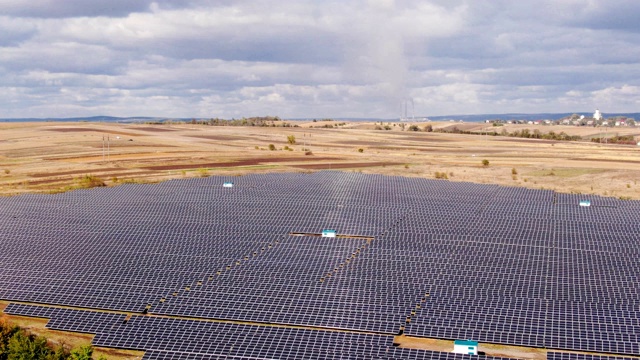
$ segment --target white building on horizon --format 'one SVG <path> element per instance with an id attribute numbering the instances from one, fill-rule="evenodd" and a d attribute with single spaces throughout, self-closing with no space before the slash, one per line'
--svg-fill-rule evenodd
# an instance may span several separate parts
<path id="1" fill-rule="evenodd" d="M 593 117 L 594 119 L 598 121 L 602 120 L 603 117 L 600 111 L 598 110 L 600 109 L 596 109 L 594 114 Z"/>

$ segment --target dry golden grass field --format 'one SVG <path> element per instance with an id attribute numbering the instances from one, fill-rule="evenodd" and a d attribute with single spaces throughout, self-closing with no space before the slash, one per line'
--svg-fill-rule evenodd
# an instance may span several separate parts
<path id="1" fill-rule="evenodd" d="M 79 180 L 89 174 L 102 180 L 109 186 L 130 182 L 153 182 L 177 178 L 216 175 L 239 175 L 255 172 L 271 172 L 314 171 L 326 169 L 428 178 L 445 177 L 450 181 L 461 181 L 554 190 L 564 192 L 640 199 L 640 146 L 513 138 L 500 136 L 472 135 L 402 131 L 400 124 L 391 124 L 391 131 L 375 130 L 375 123 L 352 122 L 336 128 L 319 128 L 328 122 L 288 122 L 300 127 L 246 127 L 181 124 L 148 125 L 144 124 L 76 123 L 41 122 L 37 123 L 0 123 L 0 194 L 9 195 L 31 192 L 58 192 L 89 185 Z M 586 137 L 593 136 L 634 135 L 639 140 L 640 129 L 630 128 L 603 129 L 567 126 L 506 125 L 498 130 L 523 129 L 560 132 Z M 435 129 L 457 126 L 461 129 L 479 132 L 497 130 L 487 123 L 432 123 Z M 296 143 L 292 145 L 286 140 L 289 135 L 295 136 Z M 102 141 L 109 136 L 108 152 Z M 304 146 L 311 151 L 312 155 L 305 155 Z M 488 167 L 481 164 L 484 159 L 489 161 Z M 271 143 L 276 150 L 268 150 Z"/>

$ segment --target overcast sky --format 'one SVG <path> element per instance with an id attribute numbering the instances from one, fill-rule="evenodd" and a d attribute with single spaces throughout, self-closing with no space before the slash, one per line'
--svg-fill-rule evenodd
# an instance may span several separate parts
<path id="1" fill-rule="evenodd" d="M 136 0 L 0 0 L 0 117 L 58 117 L 108 115 L 117 116 L 230 117 L 277 115 L 284 118 L 317 117 L 399 117 L 402 102 L 412 98 L 416 115 L 593 111 L 596 107 L 604 112 L 640 112 L 640 0 L 520 0 L 351 0 L 162 0 L 158 1 Z"/>

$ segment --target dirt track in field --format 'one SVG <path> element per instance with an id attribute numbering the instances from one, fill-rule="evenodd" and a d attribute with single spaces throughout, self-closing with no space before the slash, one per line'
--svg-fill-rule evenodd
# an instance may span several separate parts
<path id="1" fill-rule="evenodd" d="M 301 161 L 312 162 L 327 160 L 340 160 L 335 158 L 323 157 L 318 158 L 308 157 L 275 157 L 271 158 L 262 158 L 242 160 L 234 161 L 230 162 L 182 164 L 170 165 L 160 165 L 156 166 L 142 167 L 144 169 L 157 171 L 162 170 L 177 170 L 199 168 L 227 168 L 251 166 L 255 166 L 270 163 L 272 163 L 303 162 Z"/>
<path id="2" fill-rule="evenodd" d="M 314 164 L 290 165 L 293 167 L 303 169 L 321 170 L 334 169 L 350 169 L 372 167 L 381 167 L 397 165 L 401 165 L 401 163 L 372 162 L 359 162 L 357 163 L 336 163 Z"/>

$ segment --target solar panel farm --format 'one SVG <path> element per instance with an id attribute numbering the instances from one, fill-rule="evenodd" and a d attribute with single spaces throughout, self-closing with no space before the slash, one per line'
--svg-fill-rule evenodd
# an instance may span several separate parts
<path id="1" fill-rule="evenodd" d="M 476 164 L 493 150 L 492 166 L 453 164 L 453 159 L 462 159 L 460 144 L 447 135 L 412 134 L 404 150 L 382 149 L 340 154 L 320 141 L 345 141 L 322 129 L 299 129 L 298 141 L 309 136 L 314 155 L 284 155 L 287 151 L 258 150 L 263 165 L 207 166 L 206 177 L 199 171 L 181 173 L 182 169 L 199 169 L 207 162 L 247 164 L 247 159 L 232 158 L 224 151 L 209 158 L 166 159 L 167 153 L 145 152 L 150 160 L 143 165 L 137 152 L 137 167 L 165 166 L 167 180 L 156 183 L 129 183 L 46 194 L 30 181 L 38 164 L 57 174 L 46 179 L 63 182 L 83 166 L 95 173 L 135 173 L 133 165 L 125 162 L 132 150 L 116 144 L 111 163 L 102 162 L 102 148 L 96 147 L 73 157 L 50 151 L 50 160 L 34 159 L 30 170 L 12 170 L 5 187 L 23 194 L 0 198 L 0 295 L 2 316 L 10 321 L 40 321 L 48 331 L 87 335 L 95 349 L 133 351 L 118 358 L 171 359 L 472 359 L 478 356 L 452 352 L 456 339 L 478 344 L 478 354 L 490 359 L 515 358 L 562 360 L 640 359 L 640 261 L 640 204 L 635 187 L 619 187 L 623 198 L 540 188 L 532 180 L 520 186 L 471 182 L 465 175 L 481 181 L 516 165 L 514 144 L 484 138 L 466 148 Z M 636 148 L 585 144 L 552 143 L 575 158 L 575 147 L 592 147 L 592 161 L 602 152 L 623 151 L 627 166 L 640 155 Z M 604 172 L 579 170 L 578 180 L 614 173 L 617 180 L 629 184 L 638 171 L 602 159 Z M 407 164 L 412 152 L 419 152 L 420 140 L 424 150 L 439 146 L 453 147 L 439 155 L 426 150 L 433 158 L 429 165 Z M 447 181 L 415 172 L 421 165 L 462 174 Z M 534 161 L 555 161 L 542 156 L 519 164 L 520 177 L 536 179 Z M 16 148 L 5 148 L 4 166 L 12 156 L 26 163 Z M 317 164 L 347 164 L 338 171 Z M 140 131 L 128 126 L 119 126 L 120 133 Z M 273 152 L 285 160 L 267 161 Z M 197 146 L 224 147 L 206 141 Z M 396 132 L 389 137 L 408 137 L 408 133 Z M 552 145 L 525 142 L 525 147 Z M 28 184 L 10 186 L 17 179 Z M 87 134 L 76 130 L 73 139 Z M 556 173 L 568 170 L 555 164 Z M 152 142 L 141 137 L 132 142 Z"/>

